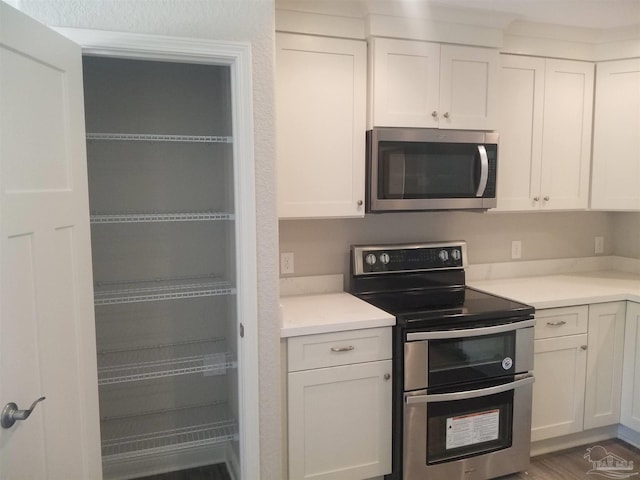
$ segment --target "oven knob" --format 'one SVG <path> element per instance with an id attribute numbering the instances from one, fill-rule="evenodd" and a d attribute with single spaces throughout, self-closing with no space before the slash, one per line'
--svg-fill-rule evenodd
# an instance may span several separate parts
<path id="1" fill-rule="evenodd" d="M 453 249 L 451 253 L 452 258 L 457 261 L 460 260 L 461 256 L 461 254 L 460 250 L 456 249 Z"/>
<path id="2" fill-rule="evenodd" d="M 389 254 L 387 253 L 381 253 L 379 257 L 382 264 L 386 265 L 389 263 L 390 259 Z"/>
<path id="3" fill-rule="evenodd" d="M 376 257 L 374 254 L 370 253 L 371 254 L 367 254 L 365 258 L 365 262 L 369 265 L 374 265 L 376 262 Z"/>
<path id="4" fill-rule="evenodd" d="M 443 262 L 445 262 L 449 259 L 449 255 L 447 251 L 445 250 L 441 250 L 438 254 L 439 259 Z"/>

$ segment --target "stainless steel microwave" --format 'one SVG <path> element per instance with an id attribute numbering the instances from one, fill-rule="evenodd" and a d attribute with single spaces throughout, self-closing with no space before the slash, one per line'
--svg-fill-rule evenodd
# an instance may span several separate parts
<path id="1" fill-rule="evenodd" d="M 421 128 L 375 128 L 367 132 L 367 159 L 366 212 L 372 212 L 471 209 L 488 209 L 496 206 L 496 193 L 498 134 L 493 132 L 427 129 Z"/>

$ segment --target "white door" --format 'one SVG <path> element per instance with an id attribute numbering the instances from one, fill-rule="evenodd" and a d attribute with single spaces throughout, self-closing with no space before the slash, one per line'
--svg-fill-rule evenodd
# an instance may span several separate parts
<path id="1" fill-rule="evenodd" d="M 97 383 L 86 165 L 83 116 L 83 96 L 80 48 L 47 28 L 0 2 L 0 236 L 1 240 L 0 331 L 0 408 L 11 401 L 24 410 L 38 397 L 46 397 L 26 420 L 16 422 L 11 428 L 0 428 L 0 479 L 92 480 L 101 478 Z"/>

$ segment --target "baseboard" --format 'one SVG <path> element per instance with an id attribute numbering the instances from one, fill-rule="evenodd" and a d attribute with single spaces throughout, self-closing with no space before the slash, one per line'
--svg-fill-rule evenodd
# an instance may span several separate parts
<path id="1" fill-rule="evenodd" d="M 618 438 L 635 447 L 640 449 L 640 433 L 622 425 L 618 425 Z"/>
<path id="2" fill-rule="evenodd" d="M 597 442 L 613 438 L 618 438 L 618 425 L 614 425 L 585 431 L 559 437 L 539 441 L 531 443 L 531 457 L 567 449 L 583 445 L 591 445 Z"/>
<path id="3" fill-rule="evenodd" d="M 640 449 L 640 433 L 622 425 L 618 424 L 585 431 L 574 434 L 539 441 L 531 443 L 531 455 L 532 457 L 548 453 L 551 453 L 575 447 L 586 445 L 591 446 L 600 441 L 616 438 L 621 440 L 639 449 Z"/>

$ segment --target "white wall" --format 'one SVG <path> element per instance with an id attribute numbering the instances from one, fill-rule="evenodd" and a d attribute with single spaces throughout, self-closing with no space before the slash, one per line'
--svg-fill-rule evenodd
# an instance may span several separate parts
<path id="1" fill-rule="evenodd" d="M 613 229 L 610 214 L 603 212 L 523 213 L 427 212 L 420 213 L 368 214 L 362 219 L 320 220 L 280 220 L 280 252 L 294 252 L 295 276 L 341 273 L 347 276 L 349 272 L 349 245 L 356 244 L 397 243 L 448 240 L 467 240 L 469 261 L 473 264 L 511 261 L 511 240 L 522 240 L 522 260 L 529 260 L 586 257 L 594 255 L 594 236 L 605 236 L 605 255 L 614 254 Z"/>
<path id="2" fill-rule="evenodd" d="M 277 228 L 275 198 L 275 155 L 273 119 L 273 77 L 274 7 L 273 0 L 20 0 L 10 0 L 12 5 L 49 26 L 84 28 L 235 41 L 249 41 L 252 45 L 256 188 L 257 201 L 259 326 L 260 372 L 260 413 L 261 479 L 274 480 L 281 478 L 280 418 L 279 323 L 277 312 L 277 262 Z"/>

